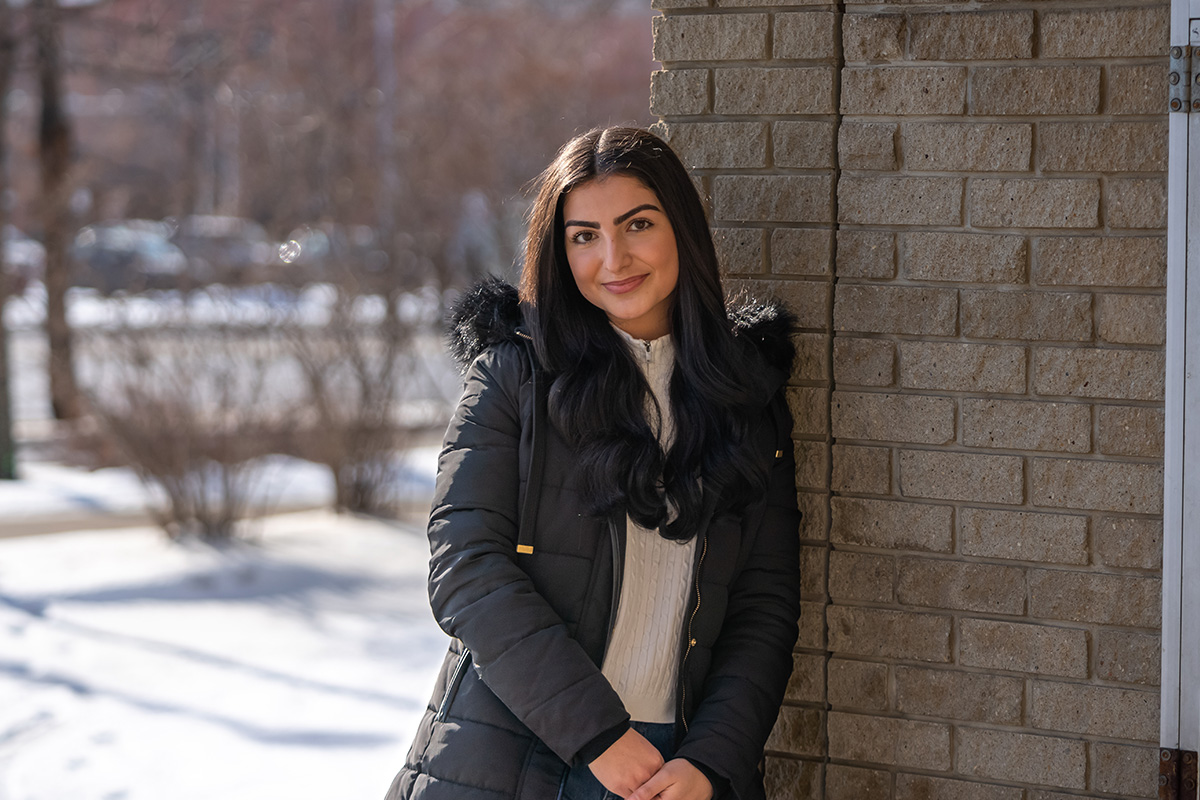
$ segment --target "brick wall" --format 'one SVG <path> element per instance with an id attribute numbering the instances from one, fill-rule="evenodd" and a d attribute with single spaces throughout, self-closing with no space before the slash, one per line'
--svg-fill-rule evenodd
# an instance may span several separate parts
<path id="1" fill-rule="evenodd" d="M 791 392 L 803 509 L 804 619 L 787 701 L 769 745 L 768 784 L 773 798 L 936 800 L 1039 800 L 1157 796 L 1157 771 L 1164 338 L 1167 3 L 985 2 L 830 4 L 781 0 L 655 0 L 655 56 L 665 67 L 652 78 L 651 108 L 709 196 L 718 245 L 731 284 L 784 297 L 801 316 L 800 361 Z"/>

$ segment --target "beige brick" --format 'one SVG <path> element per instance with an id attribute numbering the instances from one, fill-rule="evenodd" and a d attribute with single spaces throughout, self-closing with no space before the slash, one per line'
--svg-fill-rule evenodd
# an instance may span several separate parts
<path id="1" fill-rule="evenodd" d="M 1098 561 L 1106 566 L 1157 570 L 1161 568 L 1163 524 L 1161 520 L 1134 519 L 1118 517 L 1102 517 L 1096 524 L 1095 533 Z"/>
<path id="2" fill-rule="evenodd" d="M 1020 725 L 1024 693 L 1024 679 L 944 669 L 931 669 L 896 666 L 896 709 L 902 714 L 1008 725 Z"/>
<path id="3" fill-rule="evenodd" d="M 800 552 L 801 584 L 802 596 L 806 599 L 821 599 L 826 595 L 828 548 L 824 544 L 818 545 L 806 545 L 801 545 Z"/>
<path id="4" fill-rule="evenodd" d="M 839 166 L 843 169 L 858 170 L 894 170 L 897 165 L 895 139 L 897 127 L 895 123 L 843 121 L 839 130 L 838 139 Z"/>
<path id="5" fill-rule="evenodd" d="M 860 393 L 835 391 L 831 409 L 831 431 L 836 438 L 876 441 L 896 441 L 909 443 L 944 444 L 954 440 L 954 402 L 951 398 L 879 393 Z"/>
<path id="6" fill-rule="evenodd" d="M 1088 560 L 1087 516 L 970 508 L 963 508 L 958 511 L 960 553 L 964 555 L 1046 563 L 1086 565 Z"/>
<path id="7" fill-rule="evenodd" d="M 943 177 L 875 176 L 851 176 L 843 175 L 838 182 L 838 222 L 880 225 L 960 225 L 962 220 L 963 179 Z"/>
<path id="8" fill-rule="evenodd" d="M 766 750 L 804 756 L 823 756 L 824 712 L 814 709 L 784 705 L 781 710 L 766 744 Z"/>
<path id="9" fill-rule="evenodd" d="M 1092 299 L 1090 294 L 1034 291 L 993 291 L 964 289 L 960 295 L 962 334 L 972 338 L 1014 339 L 1024 341 L 1090 341 L 1092 337 Z"/>
<path id="10" fill-rule="evenodd" d="M 829 594 L 836 602 L 851 601 L 878 603 L 891 603 L 893 599 L 893 585 L 895 578 L 895 561 L 889 557 L 842 551 L 832 551 L 829 555 Z"/>
<path id="11" fill-rule="evenodd" d="M 1034 388 L 1038 394 L 1134 400 L 1159 400 L 1163 398 L 1165 365 L 1162 351 L 1126 350 L 1083 348 L 1047 348 L 1035 348 L 1033 361 L 1034 367 Z"/>
<path id="12" fill-rule="evenodd" d="M 953 336 L 956 332 L 957 292 L 951 289 L 897 286 L 839 285 L 835 295 L 834 312 L 834 330 L 874 333 L 921 334 L 932 336 Z"/>
<path id="13" fill-rule="evenodd" d="M 959 665 L 1033 674 L 1083 678 L 1088 677 L 1088 643 L 1086 631 L 1078 629 L 965 618 L 959 622 Z"/>
<path id="14" fill-rule="evenodd" d="M 833 497 L 831 539 L 834 543 L 891 549 L 949 553 L 952 547 L 952 508 L 948 506 L 923 504 L 909 502 L 840 497 Z"/>
<path id="15" fill-rule="evenodd" d="M 829 738 L 829 754 L 830 758 L 932 770 L 947 770 L 950 765 L 950 726 L 941 723 L 923 722 L 836 712 L 829 712 L 828 726 Z"/>
<path id="16" fill-rule="evenodd" d="M 714 5 L 719 8 L 753 8 L 783 6 L 796 6 L 827 5 L 826 0 L 715 0 Z"/>
<path id="17" fill-rule="evenodd" d="M 991 13 L 961 12 L 925 14 L 913 14 L 909 17 L 910 37 L 909 56 L 916 60 L 995 60 L 1028 58 L 1032 57 L 1033 31 L 1033 11 Z"/>
<path id="18" fill-rule="evenodd" d="M 757 228 L 712 228 L 713 242 L 724 275 L 749 275 L 762 274 L 764 270 L 764 241 L 765 231 Z"/>
<path id="19" fill-rule="evenodd" d="M 890 232 L 863 230 L 853 230 L 840 228 L 837 232 L 837 262 L 836 271 L 839 277 L 892 278 L 895 273 L 895 251 L 896 235 Z"/>
<path id="20" fill-rule="evenodd" d="M 827 487 L 828 465 L 829 457 L 827 444 L 823 442 L 809 441 L 794 441 L 794 447 L 795 457 L 797 465 L 796 480 L 798 488 L 819 490 Z"/>
<path id="21" fill-rule="evenodd" d="M 834 13 L 826 11 L 806 11 L 793 13 L 779 13 L 774 16 L 773 39 L 774 58 L 783 59 L 813 59 L 822 60 L 835 58 L 837 51 L 837 18 Z"/>
<path id="22" fill-rule="evenodd" d="M 1021 783 L 1029 783 L 1083 790 L 1086 786 L 1086 750 L 1084 741 L 1006 731 L 987 730 L 959 727 L 956 732 L 956 771 L 964 775 Z"/>
<path id="23" fill-rule="evenodd" d="M 827 357 L 827 353 L 829 342 L 829 335 L 825 333 L 802 333 L 794 336 L 793 341 L 796 345 L 797 351 L 794 375 L 801 380 L 816 381 L 824 381 L 830 378 Z"/>
<path id="24" fill-rule="evenodd" d="M 651 76 L 650 112 L 658 116 L 681 115 L 697 115 L 706 113 L 709 109 L 709 83 L 708 70 L 701 69 L 656 70 Z"/>
<path id="25" fill-rule="evenodd" d="M 799 508 L 802 514 L 801 539 L 808 541 L 825 541 L 829 538 L 827 532 L 829 519 L 828 496 L 824 491 L 812 492 L 802 492 L 798 493 Z"/>
<path id="26" fill-rule="evenodd" d="M 801 649 L 822 650 L 826 647 L 824 624 L 826 605 L 824 601 L 801 601 L 801 615 L 799 623 L 799 634 L 796 647 Z"/>
<path id="27" fill-rule="evenodd" d="M 977 227 L 992 228 L 1022 227 L 1027 228 L 1091 228 L 1099 225 L 1099 184 L 1094 179 L 977 179 L 972 181 L 968 198 L 971 223 Z"/>
<path id="28" fill-rule="evenodd" d="M 900 240 L 904 275 L 912 280 L 995 283 L 1020 283 L 1025 280 L 1029 248 L 1024 236 L 921 231 L 900 234 Z"/>
<path id="29" fill-rule="evenodd" d="M 1166 269 L 1166 244 L 1163 236 L 1144 237 L 1122 236 L 1066 236 L 1035 239 L 1036 264 L 1034 274 L 1040 284 L 1094 286 L 1161 287 L 1165 285 Z"/>
<path id="30" fill-rule="evenodd" d="M 1048 172 L 1152 172 L 1165 170 L 1167 159 L 1167 123 L 1165 119 L 1160 122 L 1083 122 L 1043 123 L 1039 129 L 1038 159 L 1041 169 Z"/>
<path id="31" fill-rule="evenodd" d="M 828 275 L 831 268 L 833 235 L 829 229 L 792 229 L 778 228 L 771 233 L 771 267 L 773 273 L 816 276 Z"/>
<path id="32" fill-rule="evenodd" d="M 1155 747 L 1140 747 L 1097 742 L 1091 745 L 1091 785 L 1097 791 L 1132 798 L 1159 798 L 1158 776 L 1159 766 L 1159 750 Z"/>
<path id="33" fill-rule="evenodd" d="M 790 67 L 786 68 L 727 68 L 714 70 L 715 93 L 714 110 L 719 114 L 777 115 L 782 114 L 834 114 L 833 95 L 835 71 L 828 67 Z"/>
<path id="34" fill-rule="evenodd" d="M 948 342 L 902 341 L 899 346 L 900 366 L 900 383 L 903 388 L 996 393 L 1024 393 L 1026 385 L 1026 352 L 1025 347 Z"/>
<path id="35" fill-rule="evenodd" d="M 831 658 L 828 664 L 828 701 L 834 709 L 844 710 L 884 711 L 888 706 L 888 667 L 884 664 L 835 658 Z"/>
<path id="36" fill-rule="evenodd" d="M 1165 296 L 1159 295 L 1102 294 L 1097 296 L 1098 315 L 1097 332 L 1101 340 L 1114 343 L 1129 344 L 1160 345 L 1165 344 L 1165 325 L 1166 317 Z"/>
<path id="37" fill-rule="evenodd" d="M 950 659 L 950 632 L 952 617 L 944 615 L 928 614 L 901 611 L 832 605 L 827 608 L 830 651 L 835 653 L 919 661 L 948 663 Z"/>
<path id="38" fill-rule="evenodd" d="M 779 800 L 807 800 L 817 796 L 823 783 L 823 765 L 819 762 L 776 757 L 768 755 L 765 759 L 765 787 L 767 796 Z"/>
<path id="39" fill-rule="evenodd" d="M 823 437 L 826 431 L 826 420 L 828 420 L 828 389 L 821 387 L 788 387 L 786 391 L 788 403 L 794 422 L 793 435 Z"/>
<path id="40" fill-rule="evenodd" d="M 886 771 L 835 764 L 830 764 L 827 769 L 827 777 L 823 800 L 861 800 L 865 798 L 877 798 L 890 797 L 891 791 L 892 775 Z"/>
<path id="41" fill-rule="evenodd" d="M 838 336 L 834 340 L 834 351 L 833 355 L 835 380 L 842 386 L 862 386 L 885 387 L 893 385 L 895 381 L 895 369 L 896 351 L 894 342 L 885 340 Z"/>
<path id="42" fill-rule="evenodd" d="M 657 10 L 668 9 L 708 7 L 711 0 L 651 0 L 651 8 Z"/>
<path id="43" fill-rule="evenodd" d="M 1024 569 L 1016 567 L 960 562 L 942 559 L 903 558 L 898 564 L 897 599 L 903 605 L 1015 615 L 1023 614 L 1025 606 L 1025 592 Z"/>
<path id="44" fill-rule="evenodd" d="M 1107 112 L 1116 115 L 1143 115 L 1164 113 L 1165 105 L 1161 89 L 1167 83 L 1168 65 L 1164 62 L 1147 65 L 1108 65 Z"/>
<path id="45" fill-rule="evenodd" d="M 817 703 L 824 704 L 826 695 L 825 686 L 825 657 L 817 654 L 803 654 L 795 653 L 793 657 L 793 670 L 785 691 L 785 701 L 799 703 Z"/>
<path id="46" fill-rule="evenodd" d="M 1114 406 L 1099 406 L 1099 426 L 1098 449 L 1105 454 L 1162 458 L 1163 454 L 1164 432 L 1164 413 L 1162 408 Z"/>
<path id="47" fill-rule="evenodd" d="M 781 280 L 773 277 L 751 278 L 730 277 L 723 281 L 727 292 L 734 295 L 741 291 L 752 297 L 775 297 L 784 303 L 796 316 L 798 324 L 803 328 L 826 329 L 831 288 L 827 282 L 808 280 Z"/>
<path id="48" fill-rule="evenodd" d="M 1105 217 L 1110 226 L 1116 228 L 1145 229 L 1166 229 L 1166 186 L 1164 180 L 1157 178 L 1112 178 L 1107 181 Z"/>
<path id="49" fill-rule="evenodd" d="M 922 775 L 902 774 L 896 775 L 896 800 L 1024 800 L 1024 790 L 1019 788 L 990 785 L 959 780 Z"/>
<path id="50" fill-rule="evenodd" d="M 834 152 L 835 126 L 833 122 L 815 121 L 778 121 L 773 124 L 773 158 L 775 167 L 812 169 L 823 168 L 832 168 L 835 164 Z"/>
<path id="51" fill-rule="evenodd" d="M 843 492 L 877 494 L 888 494 L 890 490 L 891 475 L 890 464 L 890 449 L 883 447 L 865 447 L 849 445 L 833 444 L 832 449 L 833 470 L 831 488 L 834 492 Z"/>
<path id="52" fill-rule="evenodd" d="M 905 169 L 911 171 L 965 171 L 978 172 L 1001 171 L 1029 171 L 1031 164 L 1032 142 L 1032 125 L 1007 123 L 923 123 L 903 123 L 901 135 Z"/>
<path id="53" fill-rule="evenodd" d="M 962 67 L 907 67 L 847 67 L 842 72 L 842 89 L 840 110 L 842 114 L 899 116 L 910 115 L 939 115 L 962 114 L 965 108 L 967 88 L 967 70 Z"/>
<path id="54" fill-rule="evenodd" d="M 1156 577 L 1144 577 L 1058 570 L 1030 570 L 1028 577 L 1030 592 L 1029 616 L 1070 621 L 1157 629 L 1160 624 L 1160 580 Z"/>
<path id="55" fill-rule="evenodd" d="M 1080 734 L 1147 741 L 1157 741 L 1159 722 L 1159 696 L 1157 692 L 1052 681 L 1034 681 L 1032 687 L 1032 724 L 1034 728 Z"/>
<path id="56" fill-rule="evenodd" d="M 1162 465 L 1088 460 L 1036 458 L 1032 462 L 1033 503 L 1040 506 L 1150 514 L 1162 513 Z"/>
<path id="57" fill-rule="evenodd" d="M 714 214 L 717 219 L 736 221 L 759 221 L 805 223 L 831 222 L 831 178 L 823 175 L 737 175 L 733 176 L 718 176 L 714 181 Z"/>
<path id="58" fill-rule="evenodd" d="M 904 450 L 899 455 L 899 471 L 901 491 L 905 497 L 914 497 L 992 503 L 1019 504 L 1023 498 L 1023 461 L 1021 457 L 924 450 Z"/>
<path id="59" fill-rule="evenodd" d="M 998 66 L 994 67 L 975 67 L 971 77 L 971 113 L 975 115 L 1084 115 L 1098 113 L 1100 101 L 1101 71 L 1099 67 L 1083 66 Z"/>
<path id="60" fill-rule="evenodd" d="M 1040 36 L 1041 40 L 1040 55 L 1044 58 L 1083 58 L 1087 59 L 1134 56 L 1160 56 L 1169 36 L 1168 9 L 1165 5 L 1148 7 L 1117 9 L 1091 9 L 1079 11 L 1048 11 L 1041 15 Z"/>
<path id="61" fill-rule="evenodd" d="M 1095 670 L 1096 677 L 1102 680 L 1156 686 L 1160 684 L 1161 638 L 1159 633 L 1147 634 L 1103 629 L 1099 632 Z"/>
<path id="62" fill-rule="evenodd" d="M 963 445 L 974 447 L 1085 453 L 1091 450 L 1091 414 L 1089 405 L 1076 403 L 1049 403 L 1024 400 L 1014 401 L 994 399 L 963 399 L 962 404 L 962 417 Z"/>
<path id="63" fill-rule="evenodd" d="M 746 14 L 712 15 L 711 14 L 656 16 L 652 18 L 653 34 L 653 59 L 663 62 L 686 61 L 752 60 L 766 58 L 767 54 L 768 14 Z"/>
<path id="64" fill-rule="evenodd" d="M 753 168 L 766 166 L 767 139 L 767 124 L 757 122 L 727 122 L 697 123 L 671 122 L 666 127 L 666 140 L 689 169 L 719 169 Z"/>
<path id="65" fill-rule="evenodd" d="M 897 14 L 870 14 L 848 13 L 843 16 L 843 48 L 845 60 L 850 63 L 859 62 L 897 60 L 903 58 L 906 24 L 904 16 Z"/>

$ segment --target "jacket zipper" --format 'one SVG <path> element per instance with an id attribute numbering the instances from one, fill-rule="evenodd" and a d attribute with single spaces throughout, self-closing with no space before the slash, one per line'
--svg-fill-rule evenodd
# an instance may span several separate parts
<path id="1" fill-rule="evenodd" d="M 434 720 L 439 722 L 444 721 L 451 703 L 460 685 L 467 662 L 470 657 L 470 649 L 466 648 L 461 654 L 453 672 L 447 689 Z"/>
<path id="2" fill-rule="evenodd" d="M 608 525 L 611 541 L 613 577 L 609 620 L 604 649 L 600 661 L 602 666 L 607 653 L 614 632 L 623 578 L 623 552 L 620 545 L 616 523 L 610 515 Z"/>
<path id="3" fill-rule="evenodd" d="M 689 730 L 686 711 L 686 666 L 688 657 L 692 648 L 696 645 L 696 641 L 692 634 L 692 626 L 701 604 L 700 579 L 701 569 L 707 550 L 707 530 L 702 541 L 702 547 L 695 571 L 695 583 L 696 603 L 689 617 L 686 634 L 687 638 L 686 648 L 680 666 L 679 676 L 680 686 L 680 715 L 685 733 Z"/>

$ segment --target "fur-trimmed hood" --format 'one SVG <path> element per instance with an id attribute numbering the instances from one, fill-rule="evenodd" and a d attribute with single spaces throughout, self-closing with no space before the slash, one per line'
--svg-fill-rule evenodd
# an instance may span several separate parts
<path id="1" fill-rule="evenodd" d="M 498 278 L 492 277 L 479 282 L 465 292 L 453 305 L 448 320 L 447 337 L 450 351 L 463 371 L 487 348 L 501 343 L 519 341 L 524 320 L 516 288 Z M 786 374 L 790 374 L 795 356 L 795 347 L 790 336 L 798 326 L 795 316 L 779 301 L 762 302 L 754 299 L 740 298 L 728 304 L 727 310 L 734 336 L 753 342 L 766 363 Z"/>

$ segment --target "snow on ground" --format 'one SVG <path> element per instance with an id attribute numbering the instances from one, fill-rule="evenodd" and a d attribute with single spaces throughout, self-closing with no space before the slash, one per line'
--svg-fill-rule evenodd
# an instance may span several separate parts
<path id="1" fill-rule="evenodd" d="M 0 540 L 0 800 L 322 800 L 381 797 L 403 757 L 430 689 L 447 640 L 429 613 L 425 590 L 427 550 L 421 523 L 391 524 L 316 511 L 265 518 L 252 539 L 220 550 L 196 544 L 172 544 L 155 528 L 66 533 Z"/>

